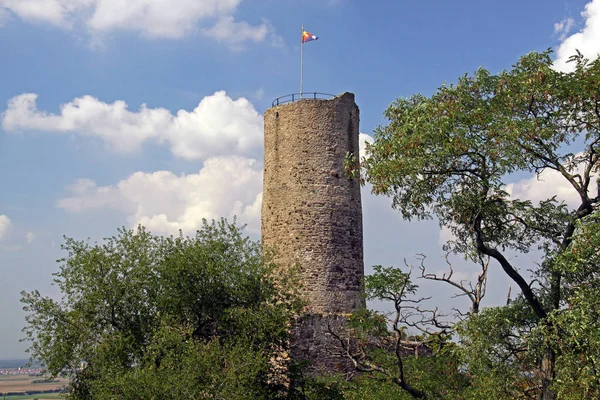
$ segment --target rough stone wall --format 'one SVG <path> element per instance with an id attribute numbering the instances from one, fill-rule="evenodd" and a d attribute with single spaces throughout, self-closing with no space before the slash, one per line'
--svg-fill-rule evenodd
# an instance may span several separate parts
<path id="1" fill-rule="evenodd" d="M 349 359 L 343 355 L 343 350 L 338 340 L 329 333 L 329 329 L 342 338 L 347 338 L 347 330 L 346 325 L 348 321 L 347 317 L 343 315 L 335 314 L 324 315 L 320 314 L 304 314 L 296 318 L 292 331 L 292 338 L 291 342 L 292 356 L 297 360 L 307 360 L 311 363 L 305 371 L 310 375 L 318 375 L 322 376 L 334 373 L 343 373 L 345 374 L 355 372 L 355 368 Z M 356 342 L 351 341 L 352 345 Z"/>
<path id="2" fill-rule="evenodd" d="M 301 290 L 309 305 L 308 312 L 317 314 L 350 313 L 365 303 L 361 295 L 361 284 L 364 273 L 362 219 L 360 188 L 358 179 L 349 179 L 344 170 L 345 157 L 348 152 L 358 156 L 359 112 L 352 93 L 344 93 L 330 100 L 303 100 L 270 108 L 265 112 L 264 179 L 262 210 L 262 236 L 264 245 L 277 251 L 276 261 L 283 267 L 300 266 L 303 286 Z"/>

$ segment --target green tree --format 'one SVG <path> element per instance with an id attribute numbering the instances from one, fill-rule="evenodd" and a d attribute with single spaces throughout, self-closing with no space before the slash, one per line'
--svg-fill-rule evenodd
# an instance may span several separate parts
<path id="1" fill-rule="evenodd" d="M 503 307 L 487 307 L 458 324 L 457 329 L 461 342 L 455 349 L 455 355 L 467 367 L 465 371 L 469 379 L 469 385 L 462 395 L 464 399 L 478 399 L 489 398 L 510 400 L 516 398 L 529 397 L 539 391 L 539 377 L 531 373 L 538 367 L 541 346 L 531 338 L 532 331 L 536 326 L 536 320 L 531 309 L 523 299 L 520 298 Z"/>
<path id="2" fill-rule="evenodd" d="M 459 327 L 464 346 L 460 348 L 460 353 L 469 366 L 469 371 L 473 377 L 473 386 L 469 392 L 473 398 L 486 398 L 503 392 L 505 399 L 516 398 L 526 388 L 536 387 L 536 377 L 522 372 L 535 370 L 536 359 L 540 357 L 539 350 L 551 345 L 556 355 L 556 373 L 553 388 L 560 399 L 582 400 L 600 397 L 600 356 L 600 213 L 596 211 L 578 223 L 570 246 L 553 260 L 552 269 L 560 272 L 562 276 L 562 293 L 564 306 L 554 310 L 548 315 L 549 324 L 538 324 L 531 310 L 522 298 L 505 307 L 486 307 L 478 316 L 471 318 Z M 494 352 L 486 351 L 493 348 Z"/>
<path id="3" fill-rule="evenodd" d="M 370 157 L 364 161 L 366 181 L 371 183 L 375 193 L 392 197 L 394 206 L 406 218 L 426 219 L 436 217 L 442 226 L 450 228 L 456 238 L 445 245 L 447 249 L 477 261 L 481 256 L 490 257 L 515 282 L 532 317 L 531 322 L 549 335 L 556 332 L 552 313 L 566 306 L 565 270 L 554 268 L 554 258 L 569 249 L 578 222 L 590 214 L 600 201 L 600 193 L 591 193 L 599 163 L 600 123 L 600 59 L 590 62 L 579 54 L 572 58 L 575 68 L 573 72 L 563 73 L 552 69 L 551 52 L 531 53 L 521 58 L 511 70 L 493 74 L 481 67 L 472 75 L 462 76 L 455 85 L 443 86 L 430 97 L 419 95 L 396 100 L 385 112 L 390 124 L 376 129 L 374 145 L 368 147 Z M 552 196 L 535 204 L 528 200 L 511 197 L 507 190 L 507 182 L 511 174 L 526 172 L 539 174 L 552 169 L 578 193 L 579 201 L 572 210 Z M 539 384 L 542 399 L 556 399 L 555 386 L 557 359 L 562 359 L 564 350 L 543 341 L 533 371 L 521 371 L 535 374 L 534 385 L 523 389 L 535 391 Z M 509 255 L 513 252 L 526 252 L 538 245 L 544 255 L 539 265 L 516 266 Z M 535 271 L 531 280 L 521 272 L 526 269 Z M 518 362 L 519 358 L 509 358 L 504 363 Z M 572 147 L 578 147 L 583 151 L 573 154 Z M 486 350 L 491 354 L 493 346 Z"/>
<path id="4" fill-rule="evenodd" d="M 273 266 L 263 255 L 260 244 L 250 240 L 234 225 L 223 221 L 204 225 L 194 237 L 157 237 L 140 227 L 137 232 L 121 229 L 117 235 L 97 244 L 67 239 L 62 248 L 67 252 L 54 279 L 63 296 L 59 301 L 42 295 L 37 291 L 22 293 L 27 325 L 24 331 L 31 342 L 31 357 L 42 361 L 51 375 L 66 374 L 72 377 L 68 398 L 87 399 L 120 399 L 274 398 L 286 381 L 275 360 L 285 358 L 290 318 L 299 308 L 291 277 L 279 274 L 274 279 Z"/>
<path id="5" fill-rule="evenodd" d="M 454 344 L 448 341 L 452 325 L 436 310 L 429 310 L 424 307 L 424 302 L 430 298 L 420 298 L 416 296 L 418 286 L 411 281 L 411 272 L 402 272 L 399 268 L 374 266 L 374 273 L 365 277 L 365 291 L 367 299 L 387 302 L 394 310 L 388 314 L 361 308 L 349 318 L 347 333 L 336 332 L 330 329 L 329 333 L 337 340 L 339 351 L 338 355 L 348 358 L 353 364 L 356 370 L 362 373 L 351 382 L 344 382 L 341 386 L 344 398 L 357 399 L 398 398 L 403 399 L 413 398 L 420 399 L 463 399 L 462 394 L 468 383 L 466 376 L 459 371 L 459 360 L 454 354 Z"/>
<path id="6" fill-rule="evenodd" d="M 579 223 L 571 246 L 557 258 L 553 268 L 563 276 L 565 307 L 553 311 L 550 317 L 553 329 L 549 330 L 544 326 L 540 327 L 540 336 L 556 349 L 557 357 L 557 375 L 554 387 L 560 398 L 578 400 L 596 398 L 600 398 L 600 212 L 596 212 Z"/>

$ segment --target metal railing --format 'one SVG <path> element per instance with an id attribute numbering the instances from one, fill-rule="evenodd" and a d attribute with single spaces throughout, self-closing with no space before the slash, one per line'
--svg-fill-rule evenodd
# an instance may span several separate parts
<path id="1" fill-rule="evenodd" d="M 303 92 L 302 94 L 296 93 L 290 94 L 276 98 L 272 103 L 272 106 L 277 106 L 282 104 L 294 102 L 302 100 L 330 99 L 336 97 L 336 95 L 329 94 L 325 93 L 315 92 Z"/>

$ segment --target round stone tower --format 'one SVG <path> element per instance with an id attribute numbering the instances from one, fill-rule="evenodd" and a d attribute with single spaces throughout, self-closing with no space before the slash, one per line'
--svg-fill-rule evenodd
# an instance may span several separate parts
<path id="1" fill-rule="evenodd" d="M 346 155 L 353 155 L 355 164 L 359 158 L 359 110 L 351 93 L 344 93 L 328 100 L 310 98 L 275 106 L 267 110 L 264 115 L 264 180 L 262 210 L 262 231 L 263 245 L 276 251 L 276 261 L 281 267 L 286 268 L 298 265 L 301 271 L 302 292 L 308 305 L 308 313 L 314 315 L 347 314 L 364 305 L 361 289 L 364 272 L 361 197 L 359 179 L 350 177 L 345 171 Z"/>

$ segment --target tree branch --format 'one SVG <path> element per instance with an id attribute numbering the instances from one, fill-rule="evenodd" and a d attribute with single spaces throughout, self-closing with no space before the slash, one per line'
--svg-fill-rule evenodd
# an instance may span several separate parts
<path id="1" fill-rule="evenodd" d="M 479 252 L 495 259 L 498 261 L 505 272 L 519 287 L 538 318 L 544 319 L 547 315 L 541 304 L 526 281 L 504 256 L 504 255 L 497 250 L 488 246 L 484 242 L 481 224 L 482 220 L 480 215 L 477 215 L 473 224 L 473 229 L 475 233 L 475 237 L 476 247 Z"/>

